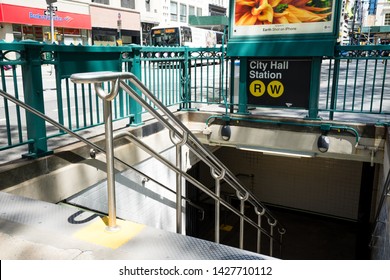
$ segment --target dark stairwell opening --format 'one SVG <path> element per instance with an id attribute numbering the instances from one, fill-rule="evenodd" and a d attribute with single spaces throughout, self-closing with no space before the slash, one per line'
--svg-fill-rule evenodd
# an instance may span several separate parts
<path id="1" fill-rule="evenodd" d="M 371 201 L 376 168 L 369 163 L 361 163 L 351 162 L 352 167 L 360 169 L 355 175 L 360 177 L 355 181 L 358 182 L 356 207 L 358 212 L 356 220 L 307 210 L 285 205 L 265 202 L 267 206 L 285 227 L 287 231 L 283 238 L 283 247 L 281 252 L 275 250 L 274 257 L 289 260 L 345 260 L 368 259 L 370 254 L 369 250 Z M 196 209 L 188 205 L 186 215 L 186 231 L 188 235 L 212 241 L 214 240 L 214 202 L 207 199 L 191 184 L 187 182 L 186 193 L 190 200 L 206 209 L 204 215 Z M 220 243 L 238 248 L 239 244 L 238 234 L 239 230 L 239 218 L 221 208 Z M 213 189 L 212 179 L 204 165 L 198 163 L 189 170 L 190 175 L 200 180 Z M 244 249 L 256 252 L 256 232 L 250 225 L 245 225 Z M 268 255 L 269 249 L 269 239 L 263 236 L 261 246 L 261 253 Z M 239 210 L 239 200 L 232 196 L 227 195 L 226 199 L 231 200 Z M 239 166 L 246 167 L 234 151 L 233 162 L 240 162 Z M 234 173 L 243 175 L 247 170 L 238 170 L 236 166 Z M 335 162 L 331 161 L 329 165 L 325 164 L 319 165 L 324 167 L 333 166 Z M 338 167 L 348 165 L 348 161 L 340 163 Z M 226 156 L 226 151 L 218 153 Z M 276 161 L 284 161 L 279 156 Z M 243 180 L 253 180 L 249 178 L 239 178 Z M 255 213 L 249 209 L 245 213 Z M 322 170 L 318 172 L 329 172 L 329 170 Z M 345 174 L 346 178 L 352 174 Z M 346 204 L 353 204 L 347 200 Z M 230 168 L 229 161 L 226 165 Z M 262 225 L 268 226 L 266 222 Z M 262 163 L 267 164 L 267 160 Z M 344 171 L 349 171 L 346 167 Z M 263 159 L 276 160 L 268 158 Z M 341 199 L 336 197 L 333 199 Z"/>

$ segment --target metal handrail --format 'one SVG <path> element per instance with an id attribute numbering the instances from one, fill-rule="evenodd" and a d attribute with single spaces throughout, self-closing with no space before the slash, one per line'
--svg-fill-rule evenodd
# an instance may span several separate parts
<path id="1" fill-rule="evenodd" d="M 240 248 L 243 248 L 244 234 L 244 221 L 255 227 L 258 231 L 258 237 L 262 232 L 270 238 L 270 254 L 272 257 L 273 251 L 273 244 L 275 237 L 273 233 L 276 225 L 280 236 L 280 240 L 275 240 L 281 245 L 282 236 L 286 231 L 283 226 L 261 202 L 246 188 L 241 184 L 233 173 L 210 151 L 201 143 L 198 139 L 168 108 L 164 106 L 134 74 L 123 72 L 93 72 L 89 73 L 74 74 L 69 78 L 76 83 L 93 83 L 98 93 L 103 82 L 111 81 L 115 88 L 119 83 L 121 88 L 140 104 L 153 116 L 163 124 L 171 132 L 171 139 L 176 136 L 179 141 L 176 145 L 178 153 L 177 158 L 181 155 L 180 149 L 182 144 L 186 144 L 193 153 L 200 159 L 209 166 L 217 186 L 222 178 L 236 191 L 236 194 L 240 201 L 240 212 L 220 198 L 219 193 L 215 194 L 209 189 L 181 170 L 181 163 L 177 162 L 174 166 L 149 147 L 130 134 L 123 134 L 122 136 L 130 137 L 133 143 L 153 156 L 177 173 L 177 183 L 183 177 L 197 187 L 214 199 L 216 203 L 216 212 L 219 213 L 219 205 L 222 205 L 240 217 Z M 270 229 L 270 234 L 245 215 L 245 202 L 251 203 L 254 207 L 255 212 L 260 218 L 263 214 L 267 219 Z M 181 203 L 177 202 L 177 207 L 176 211 L 177 219 L 177 232 L 181 233 Z M 219 223 L 216 216 L 215 227 L 216 235 L 214 240 L 219 243 Z M 109 94 L 99 94 L 101 98 L 112 99 L 116 96 Z M 181 193 L 181 186 L 177 186 L 177 193 Z M 150 100 L 157 109 L 150 105 Z M 129 85 L 130 81 L 133 87 Z"/>
<path id="2" fill-rule="evenodd" d="M 376 210 L 373 227 L 372 226 L 371 233 L 371 238 L 369 244 L 369 245 L 371 248 L 374 244 L 375 233 L 378 225 L 380 222 L 379 218 L 382 211 L 382 208 L 385 202 L 385 200 L 389 195 L 390 197 L 390 169 L 387 174 L 385 182 L 383 186 L 383 189 L 381 194 L 379 203 Z"/>
<path id="3" fill-rule="evenodd" d="M 61 130 L 76 138 L 96 151 L 103 153 L 101 154 L 106 154 L 105 149 L 100 147 L 87 139 L 64 126 L 51 118 L 47 116 L 39 111 L 0 89 L 0 96 L 1 96 L 21 107 L 31 113 L 39 117 Z M 173 190 L 162 184 L 148 175 L 132 166 L 124 161 L 114 156 L 114 159 L 138 174 L 139 175 L 146 178 L 154 183 L 159 186 L 172 193 L 176 193 Z M 192 206 L 202 213 L 202 219 L 203 219 L 205 211 L 202 207 L 196 204 L 186 197 L 182 196 L 181 199 L 185 201 Z"/>

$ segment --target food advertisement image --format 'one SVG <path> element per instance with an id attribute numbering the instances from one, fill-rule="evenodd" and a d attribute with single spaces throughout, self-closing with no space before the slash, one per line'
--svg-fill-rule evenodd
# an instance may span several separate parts
<path id="1" fill-rule="evenodd" d="M 336 0 L 233 0 L 234 18 L 232 18 L 232 36 L 245 36 L 290 34 L 332 33 L 334 28 L 333 20 Z"/>

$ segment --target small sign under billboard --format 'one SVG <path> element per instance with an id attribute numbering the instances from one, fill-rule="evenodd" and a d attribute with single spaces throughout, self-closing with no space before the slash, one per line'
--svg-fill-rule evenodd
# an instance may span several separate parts
<path id="1" fill-rule="evenodd" d="M 284 107 L 308 108 L 309 103 L 311 72 L 311 60 L 270 60 L 248 59 L 247 70 L 248 75 L 247 80 L 248 91 L 247 98 L 248 104 Z"/>

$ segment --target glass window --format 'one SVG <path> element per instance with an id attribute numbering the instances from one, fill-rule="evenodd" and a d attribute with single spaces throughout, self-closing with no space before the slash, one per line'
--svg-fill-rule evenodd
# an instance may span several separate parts
<path id="1" fill-rule="evenodd" d="M 43 37 L 44 37 L 43 33 L 42 28 L 41 26 L 34 26 L 34 40 L 41 41 L 43 41 Z"/>
<path id="2" fill-rule="evenodd" d="M 196 15 L 195 11 L 195 7 L 193 6 L 189 6 L 189 15 Z"/>
<path id="3" fill-rule="evenodd" d="M 202 16 L 202 8 L 197 8 L 197 16 Z"/>
<path id="4" fill-rule="evenodd" d="M 145 0 L 145 7 L 147 12 L 150 12 L 150 0 Z"/>
<path id="5" fill-rule="evenodd" d="M 177 21 L 178 19 L 178 7 L 177 2 L 171 2 L 170 4 L 170 8 L 171 20 L 173 21 Z"/>
<path id="6" fill-rule="evenodd" d="M 182 27 L 181 31 L 182 37 L 182 43 L 188 42 L 192 42 L 192 33 L 190 28 L 188 27 Z"/>
<path id="7" fill-rule="evenodd" d="M 92 2 L 102 4 L 109 5 L 109 3 L 110 5 L 109 0 L 92 0 Z"/>
<path id="8" fill-rule="evenodd" d="M 18 24 L 13 24 L 13 32 L 14 40 L 18 41 L 23 40 L 22 33 L 22 26 Z"/>
<path id="9" fill-rule="evenodd" d="M 153 29 L 151 33 L 152 39 L 152 45 L 159 46 L 180 46 L 179 29 L 177 28 L 164 28 L 162 29 Z"/>
<path id="10" fill-rule="evenodd" d="M 135 9 L 135 0 L 121 0 L 121 7 L 125 8 L 134 9 Z"/>
<path id="11" fill-rule="evenodd" d="M 385 20 L 384 25 L 390 25 L 390 13 L 386 13 L 388 14 L 385 14 Z"/>
<path id="12" fill-rule="evenodd" d="M 180 22 L 186 23 L 187 21 L 187 6 L 184 4 L 180 4 Z"/>
<path id="13" fill-rule="evenodd" d="M 23 38 L 24 40 L 31 39 L 29 40 L 34 40 L 34 31 L 33 26 L 28 26 L 24 25 L 22 29 L 23 34 Z"/>

